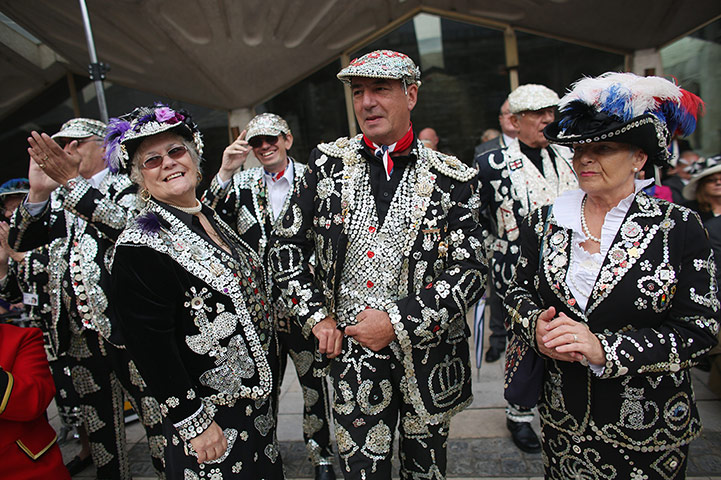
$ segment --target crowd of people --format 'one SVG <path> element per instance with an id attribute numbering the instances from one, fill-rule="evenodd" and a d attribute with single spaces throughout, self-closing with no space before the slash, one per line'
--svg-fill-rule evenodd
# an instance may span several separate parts
<path id="1" fill-rule="evenodd" d="M 518 86 L 501 105 L 498 132 L 486 131 L 471 166 L 439 150 L 439 135 L 430 126 L 416 133 L 410 119 L 421 89 L 421 72 L 408 55 L 381 49 L 354 60 L 336 76 L 349 87 L 360 135 L 317 145 L 305 164 L 290 157 L 294 137 L 285 119 L 269 112 L 254 117 L 225 151 L 208 189 L 198 198 L 204 148 L 201 131 L 188 112 L 160 104 L 138 108 L 109 122 L 72 118 L 56 134 L 30 133 L 28 177 L 0 185 L 5 222 L 0 224 L 0 294 L 9 304 L 23 302 L 32 324 L 24 328 L 0 324 L 0 449 L 7 478 L 68 478 L 93 460 L 99 479 L 130 479 L 123 418 L 126 397 L 144 425 L 157 477 L 172 479 L 279 479 L 285 476 L 276 433 L 280 387 L 289 356 L 303 391 L 303 437 L 317 480 L 336 479 L 335 464 L 345 479 L 390 479 L 396 434 L 401 478 L 446 478 L 450 419 L 472 402 L 468 312 L 487 291 L 491 333 L 486 362 L 506 357 L 504 389 L 508 430 L 519 449 L 542 455 L 546 479 L 685 478 L 689 444 L 702 429 L 689 373 L 692 366 L 710 366 L 709 354 L 719 341 L 718 258 L 721 241 L 721 163 L 694 157 L 678 140 L 694 131 L 702 100 L 665 79 L 616 72 L 577 81 L 563 98 L 543 84 Z M 44 412 L 54 393 L 63 425 L 77 428 L 84 446 L 66 469 Z M 664 185 L 655 181 L 671 163 L 682 175 Z M 536 409 L 541 419 L 541 439 L 530 426 Z M 251 151 L 260 166 L 245 169 Z"/>

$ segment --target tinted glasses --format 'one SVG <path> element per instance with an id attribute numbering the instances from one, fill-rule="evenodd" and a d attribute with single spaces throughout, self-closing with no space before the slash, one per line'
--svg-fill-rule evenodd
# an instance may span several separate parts
<path id="1" fill-rule="evenodd" d="M 143 169 L 153 169 L 159 167 L 162 163 L 164 157 L 167 156 L 173 160 L 177 160 L 181 158 L 187 151 L 187 147 L 183 145 L 173 146 L 165 155 L 154 155 L 150 157 L 143 161 L 142 166 Z"/>
<path id="2" fill-rule="evenodd" d="M 258 148 L 262 146 L 264 142 L 270 145 L 275 145 L 278 141 L 279 136 L 259 135 L 260 136 L 255 136 L 249 140 L 248 139 L 248 144 L 253 148 Z"/>

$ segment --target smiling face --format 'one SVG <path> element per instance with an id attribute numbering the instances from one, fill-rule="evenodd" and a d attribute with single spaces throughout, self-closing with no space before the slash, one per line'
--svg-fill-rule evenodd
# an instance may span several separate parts
<path id="1" fill-rule="evenodd" d="M 276 173 L 282 171 L 288 164 L 287 150 L 291 148 L 293 142 L 293 138 L 291 134 L 279 134 L 276 142 L 268 142 L 264 135 L 256 136 L 248 140 L 252 147 L 255 156 L 267 172 L 272 173 Z M 259 146 L 252 146 L 255 144 Z"/>
<path id="2" fill-rule="evenodd" d="M 617 202 L 624 198 L 633 192 L 635 171 L 641 171 L 648 155 L 638 148 L 627 144 L 612 142 L 594 142 L 588 144 L 574 145 L 573 167 L 578 177 L 579 187 L 590 196 L 599 197 L 610 203 Z"/>
<path id="3" fill-rule="evenodd" d="M 134 157 L 134 163 L 139 170 L 142 180 L 141 185 L 157 200 L 173 205 L 187 207 L 196 206 L 195 188 L 198 182 L 198 167 L 189 150 L 182 152 L 176 149 L 180 147 L 187 147 L 181 136 L 173 133 L 161 133 L 145 139 L 139 146 Z M 153 168 L 143 168 L 143 164 L 149 159 L 156 156 L 162 156 L 161 164 Z M 168 155 L 168 151 L 174 154 L 172 156 Z"/>
<path id="4" fill-rule="evenodd" d="M 355 114 L 362 131 L 372 142 L 383 145 L 391 145 L 401 139 L 406 133 L 410 126 L 410 114 L 416 103 L 418 88 L 415 84 L 407 86 L 405 93 L 400 80 L 379 79 L 362 77 L 353 77 L 351 83 L 351 89 Z"/>

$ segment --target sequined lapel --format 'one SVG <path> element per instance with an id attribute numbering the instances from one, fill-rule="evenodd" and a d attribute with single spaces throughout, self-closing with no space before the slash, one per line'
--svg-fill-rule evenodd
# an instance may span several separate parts
<path id="1" fill-rule="evenodd" d="M 280 214 L 277 218 L 273 223 L 273 228 L 275 228 L 281 224 L 281 220 L 289 207 L 291 199 L 299 186 L 301 180 L 305 169 L 303 165 L 296 162 L 291 158 L 289 158 L 289 162 L 292 162 L 293 166 L 293 182 L 290 189 L 287 194 Z"/>
<path id="2" fill-rule="evenodd" d="M 258 222 L 261 233 L 261 242 L 267 241 L 269 234 L 266 230 L 267 225 L 266 221 L 269 216 L 269 210 L 268 191 L 263 178 L 263 171 L 262 167 L 253 169 L 253 177 L 250 182 L 251 186 L 252 198 L 254 210 L 254 214 Z"/>
<path id="3" fill-rule="evenodd" d="M 638 192 L 606 256 L 589 298 L 589 302 L 586 309 L 586 315 L 589 316 L 603 300 L 607 298 L 613 290 L 641 257 L 659 230 L 663 213 L 659 206 L 642 192 Z"/>
<path id="4" fill-rule="evenodd" d="M 231 255 L 220 249 L 216 249 L 174 215 L 152 201 L 147 204 L 146 210 L 164 219 L 169 226 L 163 227 L 157 232 L 143 232 L 136 223 L 124 230 L 117 242 L 118 245 L 129 244 L 146 246 L 169 256 L 188 272 L 219 293 L 225 296 L 232 302 L 245 339 L 251 345 L 262 345 L 255 323 L 248 310 L 239 282 L 238 274 L 243 273 L 244 269 Z M 265 278 L 260 259 L 256 252 L 245 243 L 214 213 L 216 223 L 226 237 L 243 246 L 248 257 L 247 261 L 260 269 L 259 278 Z M 272 385 L 272 374 L 264 349 L 251 347 L 255 363 L 259 368 L 261 388 L 264 392 L 270 392 Z"/>
<path id="5" fill-rule="evenodd" d="M 543 269 L 546 281 L 552 291 L 564 305 L 574 313 L 580 319 L 586 320 L 586 314 L 580 309 L 576 300 L 567 285 L 566 281 L 569 265 L 570 267 L 572 232 L 559 226 L 555 223 L 555 219 L 551 219 L 551 224 L 545 237 L 542 241 L 544 242 Z"/>

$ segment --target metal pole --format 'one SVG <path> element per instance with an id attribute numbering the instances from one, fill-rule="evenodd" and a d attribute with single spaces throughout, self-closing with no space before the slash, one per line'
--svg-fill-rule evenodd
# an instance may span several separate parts
<path id="1" fill-rule="evenodd" d="M 107 70 L 107 66 L 98 62 L 90 22 L 89 16 L 85 0 L 79 0 L 85 31 L 90 59 L 89 71 L 91 80 L 93 80 L 95 85 L 101 119 L 104 123 L 108 123 L 108 116 L 107 107 L 102 80 L 105 78 L 105 73 Z"/>

